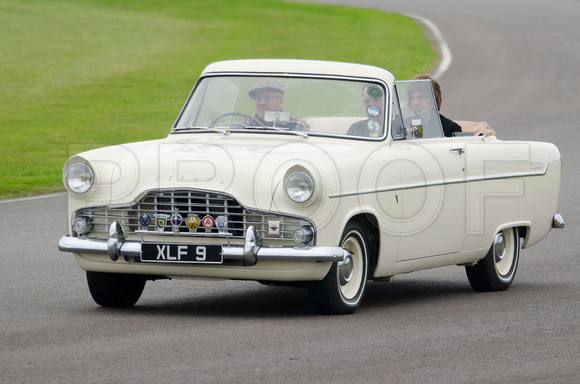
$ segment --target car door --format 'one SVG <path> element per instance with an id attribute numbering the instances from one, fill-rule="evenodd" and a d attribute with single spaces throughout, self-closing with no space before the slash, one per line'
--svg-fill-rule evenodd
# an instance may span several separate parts
<path id="1" fill-rule="evenodd" d="M 399 152 L 401 158 L 405 160 L 400 171 L 403 188 L 401 197 L 402 207 L 401 238 L 397 261 L 403 261 L 458 252 L 462 250 L 465 237 L 466 209 L 466 188 L 465 155 L 458 143 L 450 139 L 424 139 L 394 143 L 392 149 Z"/>
<path id="2" fill-rule="evenodd" d="M 466 215 L 465 211 L 466 193 L 465 143 L 461 138 L 444 138 L 430 80 L 396 82 L 396 91 L 401 111 L 403 127 L 393 142 L 391 148 L 400 161 L 401 167 L 400 171 L 402 187 L 401 201 L 402 205 L 401 232 L 397 262 L 459 252 L 462 250 L 465 237 Z M 421 117 L 410 99 L 420 93 L 427 99 L 423 101 L 434 118 Z"/>

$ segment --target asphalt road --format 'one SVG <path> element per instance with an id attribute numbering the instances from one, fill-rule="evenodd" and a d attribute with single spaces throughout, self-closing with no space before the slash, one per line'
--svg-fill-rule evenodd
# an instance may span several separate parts
<path id="1" fill-rule="evenodd" d="M 2 276 L 0 280 L 0 382 L 12 383 L 53 382 L 284 382 L 307 383 L 317 382 L 476 383 L 580 383 L 580 274 L 578 176 L 580 133 L 576 126 L 580 118 L 580 78 L 578 74 L 580 45 L 580 3 L 569 1 L 430 0 L 414 1 L 333 1 L 400 12 L 410 12 L 427 18 L 440 28 L 454 58 L 440 79 L 443 87 L 443 115 L 458 120 L 486 120 L 502 138 L 556 142 L 565 159 L 559 209 L 568 223 L 564 231 L 554 231 L 538 245 L 524 251 L 514 285 L 503 293 L 475 293 L 469 286 L 463 268 L 453 267 L 399 276 L 389 284 L 370 283 L 362 308 L 354 315 L 338 317 L 317 316 L 312 312 L 305 290 L 265 286 L 250 282 L 216 282 L 164 281 L 149 283 L 138 305 L 128 310 L 103 309 L 93 304 L 83 274 L 71 257 L 56 250 L 59 237 L 66 232 L 66 198 L 61 195 L 14 201 L 0 201 L 0 257 Z"/>

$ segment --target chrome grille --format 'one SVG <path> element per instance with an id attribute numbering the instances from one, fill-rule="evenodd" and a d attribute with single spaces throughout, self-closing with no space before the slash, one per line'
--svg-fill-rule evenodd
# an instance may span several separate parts
<path id="1" fill-rule="evenodd" d="M 143 214 L 148 214 L 152 219 L 151 223 L 146 230 L 151 233 L 159 234 L 155 226 L 155 217 L 159 215 L 167 215 L 167 226 L 162 230 L 163 234 L 173 234 L 181 236 L 208 236 L 208 233 L 201 223 L 196 229 L 190 229 L 186 223 L 187 216 L 194 213 L 201 220 L 206 216 L 211 216 L 214 220 L 219 216 L 226 216 L 228 227 L 225 234 L 220 232 L 215 225 L 209 231 L 209 235 L 223 237 L 243 239 L 248 226 L 254 226 L 262 239 L 283 240 L 292 240 L 292 234 L 295 229 L 303 225 L 313 225 L 310 221 L 302 218 L 262 211 L 248 209 L 243 206 L 234 198 L 226 194 L 195 190 L 155 190 L 147 193 L 142 199 L 132 206 L 98 207 L 83 209 L 76 212 L 76 216 L 82 216 L 90 218 L 92 222 L 92 230 L 88 235 L 101 233 L 108 234 L 110 224 L 116 221 L 120 223 L 123 228 L 125 235 L 144 231 L 139 222 L 139 217 Z M 174 227 L 171 223 L 171 216 L 178 212 L 182 217 L 182 221 L 180 225 Z M 268 225 L 279 221 L 279 233 L 272 234 Z"/>

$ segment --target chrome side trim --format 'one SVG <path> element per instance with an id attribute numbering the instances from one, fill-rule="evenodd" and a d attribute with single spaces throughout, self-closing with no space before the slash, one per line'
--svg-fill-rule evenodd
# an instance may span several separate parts
<path id="1" fill-rule="evenodd" d="M 426 188 L 459 184 L 468 184 L 474 182 L 479 182 L 497 180 L 504 180 L 525 177 L 536 177 L 545 175 L 546 173 L 541 174 L 525 174 L 510 176 L 487 177 L 482 179 L 475 179 L 451 181 L 427 183 L 415 185 L 401 185 L 392 187 L 361 191 L 359 192 L 347 192 L 339 194 L 329 195 L 328 198 L 338 198 L 362 195 L 396 191 Z"/>

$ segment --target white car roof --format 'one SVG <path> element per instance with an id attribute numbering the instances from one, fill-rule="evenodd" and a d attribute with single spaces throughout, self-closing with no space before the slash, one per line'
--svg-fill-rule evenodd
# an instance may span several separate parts
<path id="1" fill-rule="evenodd" d="M 207 66 L 202 73 L 202 76 L 215 73 L 235 73 L 286 74 L 325 75 L 368 78 L 371 79 L 379 79 L 391 86 L 394 79 L 394 75 L 386 69 L 370 65 L 327 61 L 292 59 L 250 59 L 246 60 L 232 60 L 215 62 Z"/>

